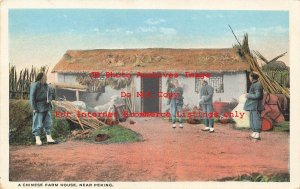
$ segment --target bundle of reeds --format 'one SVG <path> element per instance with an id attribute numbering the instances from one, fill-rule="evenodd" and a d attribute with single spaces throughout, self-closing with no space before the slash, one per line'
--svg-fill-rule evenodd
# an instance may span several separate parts
<path id="1" fill-rule="evenodd" d="M 283 70 L 264 70 L 264 74 L 265 72 L 270 78 L 271 79 L 275 81 L 281 85 L 282 86 L 288 88 L 290 87 L 290 75 L 289 71 L 285 70 L 281 71 Z"/>
<path id="2" fill-rule="evenodd" d="M 102 91 L 102 88 L 106 86 L 109 86 L 114 89 L 122 89 L 128 86 L 131 82 L 131 78 L 102 78 L 104 79 L 92 78 L 90 75 L 86 74 L 81 74 L 76 77 L 76 81 L 77 81 L 82 85 L 88 86 L 89 90 L 94 92 L 98 91 Z"/>
<path id="3" fill-rule="evenodd" d="M 79 84 L 87 86 L 89 91 L 93 92 L 96 91 L 101 91 L 104 86 L 105 88 L 105 80 L 102 80 L 90 77 L 88 74 L 81 74 L 76 77 L 76 81 L 80 82 L 79 83 Z"/>
<path id="4" fill-rule="evenodd" d="M 127 107 L 130 112 L 135 112 L 135 100 L 136 96 L 135 95 L 136 93 L 134 85 L 134 80 L 132 80 L 130 84 L 126 86 L 128 87 L 124 88 L 126 89 L 125 91 L 127 94 L 129 90 L 131 95 L 132 96 L 125 98 L 124 99 L 125 103 Z"/>
<path id="5" fill-rule="evenodd" d="M 251 71 L 255 71 L 260 75 L 259 79 L 265 91 L 272 94 L 284 94 L 288 99 L 290 96 L 290 92 L 288 88 L 284 87 L 279 84 L 274 80 L 270 79 L 270 77 L 264 73 L 258 63 L 256 58 L 251 51 L 249 47 L 248 40 L 248 36 L 247 32 L 244 36 L 243 41 L 241 44 L 235 34 L 230 26 L 229 26 L 233 34 L 236 39 L 238 44 L 236 44 L 232 47 L 236 48 L 240 56 L 246 60 L 250 66 Z"/>
<path id="6" fill-rule="evenodd" d="M 107 124 L 106 124 L 95 117 L 82 117 L 78 116 L 78 112 L 82 112 L 80 113 L 84 112 L 78 108 L 73 104 L 70 102 L 65 100 L 59 101 L 53 100 L 52 103 L 54 106 L 56 111 L 63 112 L 69 112 L 69 116 L 66 116 L 65 118 L 71 121 L 80 125 L 83 130 L 85 130 L 85 128 L 89 128 L 96 129 L 100 128 L 103 126 L 107 126 Z"/>
<path id="7" fill-rule="evenodd" d="M 131 81 L 131 78 L 106 78 L 105 80 L 106 86 L 108 85 L 114 89 L 122 89 L 130 85 Z"/>

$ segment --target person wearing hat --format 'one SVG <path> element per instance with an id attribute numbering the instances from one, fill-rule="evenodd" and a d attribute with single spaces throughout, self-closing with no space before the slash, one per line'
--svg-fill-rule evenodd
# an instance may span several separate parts
<path id="1" fill-rule="evenodd" d="M 173 79 L 172 84 L 171 82 L 170 88 L 168 92 L 177 95 L 172 95 L 172 97 L 168 99 L 168 103 L 166 104 L 170 104 L 171 117 L 172 121 L 172 128 L 176 128 L 176 118 L 178 114 L 179 128 L 183 128 L 182 119 L 182 108 L 184 103 L 183 102 L 183 89 L 179 84 L 178 80 L 177 79 Z"/>
<path id="2" fill-rule="evenodd" d="M 204 121 L 205 127 L 201 130 L 203 131 L 207 131 L 211 133 L 214 132 L 214 121 L 212 116 L 210 115 L 213 115 L 213 98 L 214 90 L 212 86 L 210 85 L 209 84 L 209 78 L 207 77 L 203 77 L 205 78 L 201 79 L 201 84 L 202 86 L 200 90 L 200 99 L 199 104 L 204 114 Z"/>
<path id="3" fill-rule="evenodd" d="M 29 99 L 30 99 L 30 104 L 33 110 L 33 114 L 32 133 L 35 137 L 36 141 L 36 145 L 40 146 L 42 143 L 40 137 L 40 132 L 43 127 L 46 133 L 47 143 L 50 144 L 54 144 L 58 143 L 56 141 L 52 139 L 51 132 L 52 123 L 51 112 L 52 107 L 51 102 L 53 98 L 53 94 L 51 94 L 50 89 L 50 88 L 46 82 L 47 82 L 47 77 L 45 73 L 42 72 L 37 75 L 36 80 L 36 81 L 31 83 Z"/>
<path id="4" fill-rule="evenodd" d="M 250 87 L 249 92 L 246 96 L 247 99 L 244 106 L 244 110 L 250 112 L 250 127 L 252 131 L 252 133 L 250 137 L 257 140 L 260 140 L 260 134 L 262 125 L 261 114 L 261 113 L 264 109 L 264 107 L 262 103 L 263 97 L 263 88 L 260 82 L 258 81 L 259 75 L 257 72 L 251 72 L 249 76 L 250 82 L 252 83 Z"/>

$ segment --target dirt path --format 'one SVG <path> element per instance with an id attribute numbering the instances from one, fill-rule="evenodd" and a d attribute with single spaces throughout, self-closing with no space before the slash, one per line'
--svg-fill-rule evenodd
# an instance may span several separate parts
<path id="1" fill-rule="evenodd" d="M 10 180 L 15 181 L 115 181 L 199 181 L 212 180 L 244 174 L 256 172 L 269 174 L 276 172 L 288 172 L 289 146 L 289 136 L 287 133 L 271 132 L 264 132 L 262 135 L 263 140 L 256 143 L 247 139 L 248 131 L 233 130 L 229 124 L 225 125 L 217 124 L 215 133 L 210 134 L 200 130 L 202 125 L 185 125 L 184 129 L 172 129 L 166 120 L 152 118 L 150 119 L 137 119 L 135 124 L 130 126 L 128 122 L 122 124 L 141 134 L 145 141 L 141 142 L 125 144 L 110 144 L 106 145 L 72 141 L 56 145 L 39 147 L 35 146 L 12 146 L 10 149 Z"/>

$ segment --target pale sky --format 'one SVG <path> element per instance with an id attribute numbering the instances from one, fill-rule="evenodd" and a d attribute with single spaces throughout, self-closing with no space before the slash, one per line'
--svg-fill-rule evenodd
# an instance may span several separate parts
<path id="1" fill-rule="evenodd" d="M 74 49 L 152 48 L 158 47 L 173 48 L 229 48 L 236 43 L 235 39 L 227 25 L 230 24 L 240 39 L 246 31 L 249 35 L 249 42 L 251 50 L 257 50 L 263 54 L 269 60 L 278 55 L 289 50 L 289 16 L 287 11 L 235 11 L 187 10 L 123 10 L 101 9 L 10 9 L 9 14 L 9 55 L 10 63 L 16 65 L 19 69 L 25 67 L 31 67 L 31 65 L 49 65 L 51 69 L 60 59 L 67 50 Z M 288 64 L 288 54 L 280 59 Z"/>

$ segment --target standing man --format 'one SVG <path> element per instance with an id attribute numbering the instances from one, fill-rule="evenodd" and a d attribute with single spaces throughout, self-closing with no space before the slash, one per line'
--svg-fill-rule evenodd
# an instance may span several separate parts
<path id="1" fill-rule="evenodd" d="M 202 130 L 203 131 L 209 131 L 209 133 L 215 132 L 214 131 L 214 126 L 213 111 L 213 106 L 212 101 L 213 103 L 213 97 L 214 91 L 213 87 L 208 84 L 209 80 L 209 78 L 208 77 L 204 77 L 201 81 L 201 84 L 202 86 L 200 90 L 200 99 L 199 104 L 205 116 L 204 118 L 204 122 L 205 126 Z"/>
<path id="2" fill-rule="evenodd" d="M 38 74 L 35 82 L 31 83 L 30 90 L 30 103 L 33 110 L 33 115 L 32 132 L 36 139 L 36 145 L 40 146 L 42 143 L 40 139 L 40 131 L 43 127 L 46 133 L 47 141 L 48 144 L 54 144 L 58 143 L 56 141 L 52 139 L 51 134 L 52 121 L 51 114 L 52 105 L 51 107 L 51 101 L 53 98 L 53 96 L 50 91 L 50 88 L 46 82 L 47 82 L 47 78 L 46 74 L 42 72 Z"/>
<path id="3" fill-rule="evenodd" d="M 168 104 L 170 104 L 171 115 L 172 121 L 172 128 L 176 128 L 176 118 L 178 114 L 179 124 L 179 128 L 183 128 L 182 121 L 182 116 L 183 98 L 183 89 L 179 84 L 178 80 L 176 79 L 175 78 L 171 84 L 170 90 L 168 92 L 172 94 L 170 98 L 168 100 Z"/>
<path id="4" fill-rule="evenodd" d="M 250 127 L 252 131 L 251 138 L 258 140 L 260 140 L 260 134 L 262 125 L 261 122 L 261 113 L 264 109 L 262 102 L 263 96 L 263 88 L 260 82 L 258 81 L 259 75 L 257 72 L 251 72 L 249 76 L 250 82 L 252 83 L 250 87 L 249 93 L 245 95 L 247 99 L 244 106 L 244 110 L 246 111 L 250 111 Z"/>

